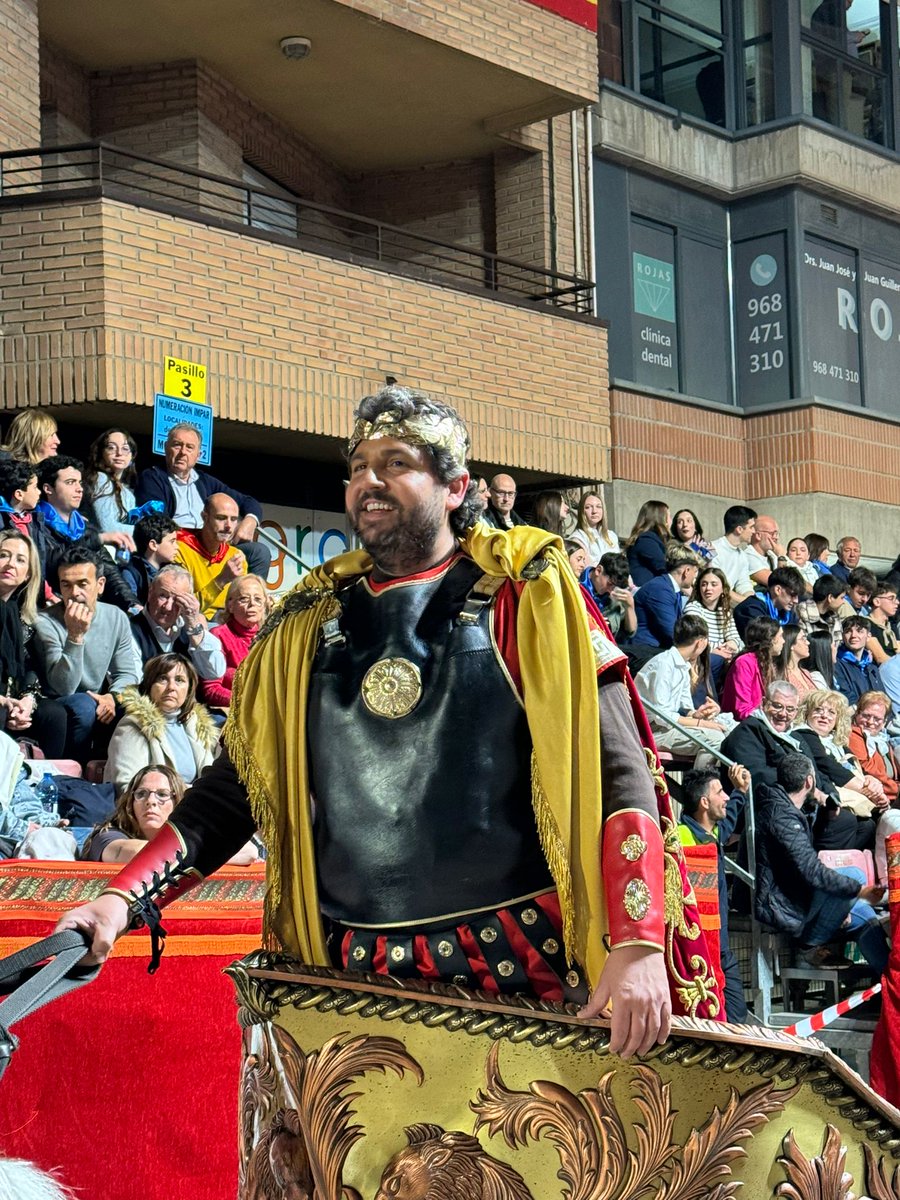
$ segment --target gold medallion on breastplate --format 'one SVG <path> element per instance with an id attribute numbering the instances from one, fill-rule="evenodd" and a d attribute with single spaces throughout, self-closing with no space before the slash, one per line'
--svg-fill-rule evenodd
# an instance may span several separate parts
<path id="1" fill-rule="evenodd" d="M 392 719 L 404 717 L 415 708 L 421 696 L 422 688 L 420 671 L 414 664 L 403 658 L 388 658 L 376 662 L 367 672 L 362 682 L 361 693 L 365 705 L 373 714 Z"/>

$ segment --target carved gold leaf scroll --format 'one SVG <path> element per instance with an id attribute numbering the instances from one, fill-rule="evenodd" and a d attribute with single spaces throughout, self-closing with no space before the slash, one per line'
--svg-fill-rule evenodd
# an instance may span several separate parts
<path id="1" fill-rule="evenodd" d="M 868 1143 L 864 1142 L 863 1147 L 866 1163 L 866 1193 L 874 1200 L 900 1200 L 900 1166 L 895 1167 L 892 1177 L 888 1179 L 886 1172 L 885 1159 L 877 1157 L 874 1150 Z"/>
<path id="2" fill-rule="evenodd" d="M 276 1092 L 276 1075 L 268 1059 L 265 1043 L 261 1054 L 246 1053 L 243 1065 L 239 1095 L 240 1111 L 239 1117 L 240 1141 L 239 1179 L 242 1186 L 247 1182 L 248 1168 L 253 1150 L 256 1121 L 264 1122 L 272 1115 Z M 246 1033 L 245 1040 L 249 1040 Z"/>
<path id="3" fill-rule="evenodd" d="M 856 1200 L 850 1189 L 854 1181 L 852 1176 L 844 1170 L 847 1148 L 842 1146 L 840 1132 L 828 1123 L 822 1155 L 809 1159 L 799 1150 L 791 1130 L 783 1140 L 784 1154 L 776 1160 L 784 1167 L 788 1180 L 778 1185 L 774 1193 L 779 1197 L 786 1197 L 790 1200 Z"/>
<path id="4" fill-rule="evenodd" d="M 565 1183 L 565 1200 L 638 1200 L 650 1192 L 659 1200 L 728 1200 L 741 1185 L 730 1177 L 732 1161 L 747 1154 L 741 1144 L 797 1093 L 798 1087 L 778 1089 L 772 1080 L 741 1096 L 734 1090 L 723 1111 L 716 1108 L 705 1124 L 693 1132 L 683 1148 L 673 1139 L 674 1113 L 668 1087 L 653 1070 L 637 1065 L 634 1078 L 635 1102 L 645 1121 L 635 1126 L 638 1152 L 627 1148 L 624 1128 L 609 1091 L 614 1072 L 602 1076 L 596 1089 L 585 1089 L 576 1095 L 561 1085 L 545 1080 L 532 1081 L 527 1092 L 509 1090 L 499 1072 L 499 1043 L 490 1049 L 486 1066 L 487 1083 L 470 1106 L 477 1115 L 475 1133 L 485 1127 L 491 1137 L 500 1134 L 510 1148 L 517 1149 L 543 1136 L 555 1146 L 560 1158 L 559 1178 Z"/>
<path id="5" fill-rule="evenodd" d="M 254 1163 L 263 1186 L 257 1193 L 261 1199 L 270 1195 L 266 1185 L 274 1178 L 272 1171 L 277 1166 L 273 1154 L 273 1144 L 278 1136 L 285 1145 L 293 1136 L 300 1144 L 291 1150 L 295 1160 L 299 1159 L 301 1146 L 307 1158 L 310 1180 L 317 1200 L 340 1200 L 345 1193 L 342 1184 L 342 1170 L 350 1149 L 363 1135 L 362 1127 L 349 1123 L 354 1114 L 352 1103 L 360 1094 L 346 1090 L 353 1079 L 373 1070 L 386 1073 L 388 1067 L 401 1076 L 409 1070 L 421 1085 L 424 1079 L 423 1069 L 396 1038 L 377 1036 L 333 1037 L 318 1050 L 305 1054 L 286 1031 L 274 1024 L 268 1027 L 274 1040 L 285 1080 L 296 1100 L 296 1108 L 280 1109 L 257 1149 L 265 1142 L 269 1164 Z"/>

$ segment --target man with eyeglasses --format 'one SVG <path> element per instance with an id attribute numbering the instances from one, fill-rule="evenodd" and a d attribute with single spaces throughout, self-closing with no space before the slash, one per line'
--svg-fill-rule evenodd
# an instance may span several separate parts
<path id="1" fill-rule="evenodd" d="M 738 725 L 721 743 L 722 754 L 748 767 L 755 788 L 761 784 L 776 785 L 778 765 L 786 754 L 807 752 L 804 743 L 790 731 L 799 711 L 799 694 L 794 686 L 779 679 L 769 685 L 762 705 Z M 835 786 L 821 771 L 816 771 L 812 797 L 818 807 L 815 813 L 813 833 L 816 849 L 864 849 L 874 847 L 875 827 L 871 819 L 859 819 L 853 813 L 841 809 Z"/>
<path id="2" fill-rule="evenodd" d="M 495 528 L 508 529 L 524 523 L 521 517 L 513 510 L 517 492 L 515 481 L 508 474 L 499 474 L 494 476 L 490 482 L 488 503 L 481 519 Z"/>
<path id="3" fill-rule="evenodd" d="M 773 517 L 761 514 L 757 516 L 752 537 L 746 552 L 751 582 L 759 588 L 765 587 L 772 572 L 780 566 L 790 566 L 785 547 L 781 544 L 778 524 Z"/>

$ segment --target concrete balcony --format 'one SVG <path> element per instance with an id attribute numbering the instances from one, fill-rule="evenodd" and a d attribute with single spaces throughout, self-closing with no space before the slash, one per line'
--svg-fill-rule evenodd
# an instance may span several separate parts
<path id="1" fill-rule="evenodd" d="M 593 480 L 609 475 L 609 413 L 605 327 L 577 309 L 591 284 L 427 239 L 391 242 L 396 231 L 380 225 L 382 258 L 360 251 L 361 236 L 327 210 L 305 205 L 303 221 L 314 211 L 318 222 L 309 233 L 249 227 L 228 181 L 205 181 L 223 208 L 217 217 L 200 210 L 196 190 L 205 177 L 168 166 L 152 178 L 184 194 L 152 195 L 124 179 L 87 178 L 70 153 L 56 149 L 23 161 L 13 191 L 6 171 L 0 205 L 2 406 L 84 406 L 85 419 L 102 419 L 100 407 L 128 402 L 134 429 L 149 428 L 154 394 L 162 389 L 162 361 L 167 354 L 207 364 L 220 445 L 330 459 L 349 430 L 354 403 L 389 377 L 444 395 L 460 407 L 472 426 L 476 462 L 514 467 L 524 480 L 536 476 Z M 356 219 L 371 242 L 375 223 Z"/>

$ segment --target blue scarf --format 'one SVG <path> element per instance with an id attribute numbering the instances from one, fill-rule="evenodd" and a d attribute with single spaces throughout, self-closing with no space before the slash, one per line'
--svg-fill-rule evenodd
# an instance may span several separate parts
<path id="1" fill-rule="evenodd" d="M 77 510 L 73 510 L 67 523 L 47 501 L 40 501 L 35 509 L 44 516 L 45 524 L 60 536 L 73 542 L 80 540 L 84 534 L 86 526 L 86 521 Z"/>
<path id="2" fill-rule="evenodd" d="M 792 613 L 790 610 L 784 611 L 777 609 L 771 597 L 767 592 L 760 594 L 766 605 L 770 617 L 782 625 L 790 624 Z"/>
<path id="3" fill-rule="evenodd" d="M 871 654 L 868 650 L 864 650 L 862 655 L 859 659 L 854 652 L 847 647 L 843 647 L 838 651 L 837 658 L 840 660 L 852 663 L 862 669 L 872 664 L 873 658 Z"/>

